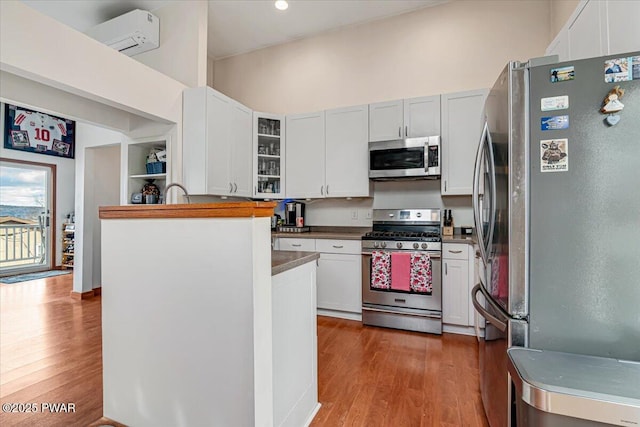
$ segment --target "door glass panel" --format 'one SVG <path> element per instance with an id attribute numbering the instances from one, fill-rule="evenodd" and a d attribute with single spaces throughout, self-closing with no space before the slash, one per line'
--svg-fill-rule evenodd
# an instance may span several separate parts
<path id="1" fill-rule="evenodd" d="M 410 148 L 376 150 L 370 152 L 370 170 L 414 169 L 425 169 L 424 158 L 424 147 L 412 147 Z"/>
<path id="2" fill-rule="evenodd" d="M 49 221 L 50 211 L 49 207 L 50 199 L 51 171 L 49 167 L 3 161 L 0 164 L 0 274 L 4 275 L 29 271 L 48 269 L 50 265 L 50 232 Z"/>

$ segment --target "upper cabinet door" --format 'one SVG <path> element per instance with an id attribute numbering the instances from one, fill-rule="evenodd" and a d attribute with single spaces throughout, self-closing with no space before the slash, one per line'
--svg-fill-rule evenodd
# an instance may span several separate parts
<path id="1" fill-rule="evenodd" d="M 404 99 L 404 123 L 403 136 L 411 138 L 416 137 L 433 136 L 440 135 L 440 95 L 434 96 Z"/>
<path id="2" fill-rule="evenodd" d="M 344 197 L 369 196 L 368 161 L 368 145 L 369 113 L 368 105 L 350 107 L 325 111 L 326 129 L 326 181 L 325 196 L 332 197 Z"/>
<path id="3" fill-rule="evenodd" d="M 640 50 L 640 1 L 634 0 L 629 0 L 625 1 L 609 1 L 606 3 L 608 20 L 608 39 L 609 45 L 608 54 L 614 54 L 631 52 Z"/>
<path id="4" fill-rule="evenodd" d="M 403 100 L 395 100 L 397 101 L 382 102 L 369 105 L 369 141 L 385 141 L 403 138 Z"/>
<path id="5" fill-rule="evenodd" d="M 476 154 L 482 129 L 482 113 L 488 90 L 471 91 L 442 95 L 442 145 L 441 191 L 442 195 L 472 195 L 473 176 Z"/>
<path id="6" fill-rule="evenodd" d="M 252 184 L 253 180 L 252 171 L 252 110 L 235 101 L 231 103 L 231 127 L 230 131 L 231 151 L 231 179 L 233 186 L 232 195 L 242 197 L 252 197 Z"/>
<path id="7" fill-rule="evenodd" d="M 206 126 L 207 131 L 206 148 L 206 194 L 219 195 L 224 195 L 231 194 L 233 188 L 230 176 L 231 170 L 231 147 L 230 143 L 231 99 L 219 93 L 212 90 L 207 90 L 206 123 L 201 123 L 196 125 L 202 126 Z M 196 141 L 185 141 L 185 143 L 200 143 Z"/>
<path id="8" fill-rule="evenodd" d="M 568 30 L 570 60 L 575 60 L 605 55 L 607 50 L 606 41 L 606 10 L 606 6 L 605 2 L 590 0 L 579 13 L 574 22 L 569 25 Z"/>
<path id="9" fill-rule="evenodd" d="M 324 111 L 320 112 L 286 116 L 287 143 L 285 167 L 287 183 L 286 188 L 286 195 L 290 198 L 316 198 L 325 197 L 325 119 Z"/>

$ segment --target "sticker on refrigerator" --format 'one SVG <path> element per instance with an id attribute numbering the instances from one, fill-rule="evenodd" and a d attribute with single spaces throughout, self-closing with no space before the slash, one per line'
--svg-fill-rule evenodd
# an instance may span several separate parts
<path id="1" fill-rule="evenodd" d="M 554 139 L 550 140 L 541 140 L 540 143 L 541 167 L 541 172 L 563 172 L 568 171 L 568 139 Z"/>
<path id="2" fill-rule="evenodd" d="M 604 62 L 604 78 L 606 83 L 611 83 L 634 80 L 635 79 L 640 79 L 640 56 L 610 59 Z"/>
<path id="3" fill-rule="evenodd" d="M 567 109 L 569 106 L 569 96 L 557 96 L 555 97 L 541 98 L 541 111 L 550 111 Z"/>
<path id="4" fill-rule="evenodd" d="M 569 115 L 560 115 L 562 116 L 541 117 L 541 130 L 543 131 L 554 130 L 569 129 Z"/>
<path id="5" fill-rule="evenodd" d="M 552 83 L 560 82 L 564 81 L 573 80 L 575 76 L 574 66 L 567 66 L 563 67 L 551 69 L 551 74 L 550 79 Z"/>

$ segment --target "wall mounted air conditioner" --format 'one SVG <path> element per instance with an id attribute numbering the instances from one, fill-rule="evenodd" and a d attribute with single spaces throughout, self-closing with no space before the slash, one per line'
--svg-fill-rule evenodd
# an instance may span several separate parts
<path id="1" fill-rule="evenodd" d="M 147 11 L 137 9 L 100 24 L 86 31 L 85 34 L 117 50 L 126 55 L 131 56 L 154 49 L 159 47 L 159 19 L 154 15 Z"/>

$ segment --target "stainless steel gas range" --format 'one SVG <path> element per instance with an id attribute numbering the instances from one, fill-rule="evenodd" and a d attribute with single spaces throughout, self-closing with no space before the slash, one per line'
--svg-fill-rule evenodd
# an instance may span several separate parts
<path id="1" fill-rule="evenodd" d="M 362 238 L 362 320 L 362 324 L 438 334 L 442 333 L 441 237 L 440 209 L 415 209 L 393 210 L 381 209 L 373 211 L 373 229 Z M 387 262 L 393 266 L 394 260 L 410 259 L 411 275 L 426 276 L 430 278 L 429 287 L 404 287 L 391 285 L 393 278 L 381 286 L 379 282 L 380 270 L 385 268 Z M 403 253 L 411 255 L 400 256 L 394 255 Z"/>

